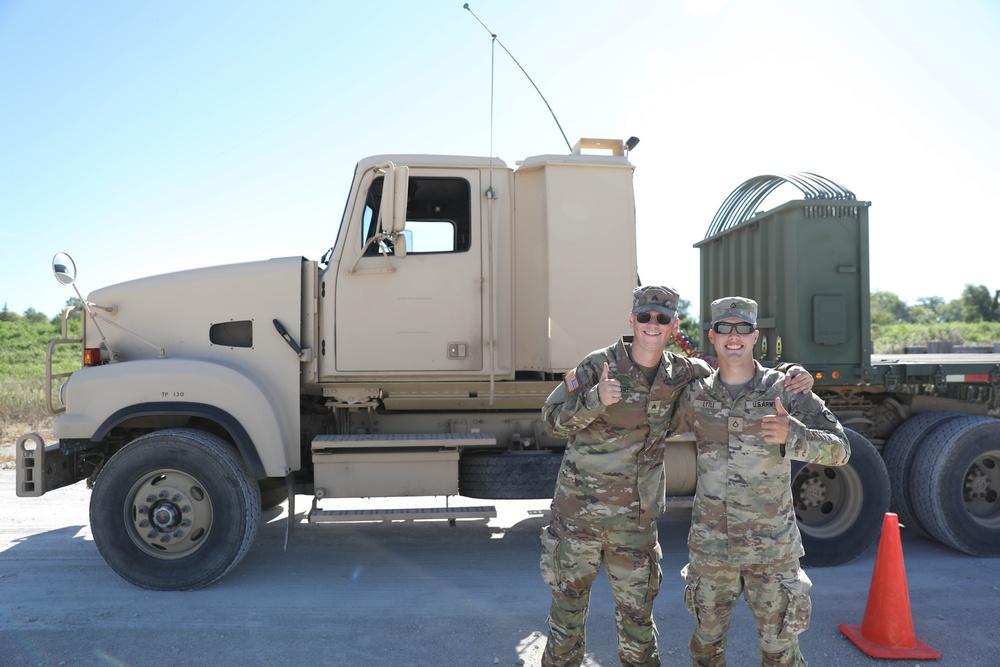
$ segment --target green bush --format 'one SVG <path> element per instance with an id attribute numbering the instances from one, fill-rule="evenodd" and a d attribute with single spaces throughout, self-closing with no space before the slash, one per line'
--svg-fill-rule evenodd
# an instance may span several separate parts
<path id="1" fill-rule="evenodd" d="M 943 323 L 923 324 L 899 323 L 872 326 L 873 352 L 877 354 L 892 354 L 903 353 L 906 347 L 924 346 L 933 341 L 946 341 L 956 345 L 976 346 L 981 345 L 991 346 L 996 342 L 1000 342 L 1000 322 L 941 322 Z"/>
<path id="2" fill-rule="evenodd" d="M 34 422 L 41 420 L 48 414 L 44 404 L 45 358 L 48 342 L 61 337 L 60 325 L 41 319 L 20 318 L 16 320 L 0 321 L 0 398 L 0 413 L 5 421 L 17 421 Z M 80 348 L 76 345 L 66 345 L 57 347 L 53 362 L 53 373 L 71 372 L 80 367 Z M 67 336 L 71 338 L 80 337 L 80 321 L 70 321 Z"/>

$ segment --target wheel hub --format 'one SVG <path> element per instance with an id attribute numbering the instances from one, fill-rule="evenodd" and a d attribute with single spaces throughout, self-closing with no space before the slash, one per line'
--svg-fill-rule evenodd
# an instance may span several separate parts
<path id="1" fill-rule="evenodd" d="M 181 510 L 174 504 L 170 502 L 165 502 L 156 504 L 150 514 L 153 524 L 159 531 L 170 531 L 180 524 L 181 518 Z"/>
<path id="2" fill-rule="evenodd" d="M 799 491 L 799 501 L 801 505 L 807 508 L 815 508 L 819 507 L 826 501 L 827 495 L 827 490 L 825 485 L 817 476 L 813 476 L 801 484 Z"/>
<path id="3" fill-rule="evenodd" d="M 212 504 L 198 480 L 181 471 L 162 471 L 136 484 L 131 495 L 131 502 L 125 509 L 132 526 L 130 533 L 134 543 L 151 555 L 166 559 L 183 557 L 201 545 L 210 530 L 213 518 Z"/>
<path id="4" fill-rule="evenodd" d="M 966 501 L 971 501 L 982 498 L 990 502 L 995 502 L 997 498 L 997 492 L 991 488 L 991 480 L 989 476 L 980 469 L 978 465 L 973 465 L 970 469 L 965 479 L 964 488 Z"/>

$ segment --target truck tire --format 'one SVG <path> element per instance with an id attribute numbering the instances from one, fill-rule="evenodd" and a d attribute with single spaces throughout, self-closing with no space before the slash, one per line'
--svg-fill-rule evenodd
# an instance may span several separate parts
<path id="1" fill-rule="evenodd" d="M 930 433 L 915 457 L 910 482 L 910 491 L 919 521 L 930 534 L 944 544 L 971 555 L 983 557 L 1000 556 L 1000 420 L 991 417 L 968 416 L 946 422 Z"/>
<path id="2" fill-rule="evenodd" d="M 96 479 L 90 506 L 90 521 L 95 542 L 102 556 L 115 572 L 134 585 L 153 590 L 193 590 L 207 586 L 225 575 L 242 560 L 257 533 L 261 503 L 259 489 L 234 449 L 217 436 L 192 429 L 170 429 L 145 434 L 125 446 L 108 461 Z"/>
<path id="3" fill-rule="evenodd" d="M 801 560 L 806 566 L 832 566 L 850 561 L 865 551 L 879 535 L 883 517 L 889 506 L 889 482 L 884 462 L 875 447 L 865 437 L 850 429 L 845 429 L 851 449 L 850 461 L 842 466 L 828 466 L 792 461 L 792 490 L 796 516 L 806 554 Z"/>
<path id="4" fill-rule="evenodd" d="M 503 454 L 491 453 L 470 453 L 462 456 L 459 468 L 459 493 L 465 497 L 493 499 L 536 499 L 549 498 L 553 496 L 559 468 L 562 460 L 562 453 L 540 452 L 508 452 Z"/>
<path id="5" fill-rule="evenodd" d="M 923 535 L 928 534 L 917 519 L 910 493 L 910 480 L 914 456 L 929 433 L 942 423 L 962 416 L 956 412 L 934 411 L 913 415 L 893 432 L 885 446 L 883 456 L 888 473 L 890 485 L 890 508 L 897 514 L 900 524 L 908 528 L 916 534 Z"/>

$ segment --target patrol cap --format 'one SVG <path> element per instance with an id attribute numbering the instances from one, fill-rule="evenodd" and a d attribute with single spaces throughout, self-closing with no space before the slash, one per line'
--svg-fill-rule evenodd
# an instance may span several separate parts
<path id="1" fill-rule="evenodd" d="M 758 305 L 754 300 L 748 298 L 735 296 L 737 297 L 726 297 L 713 301 L 711 305 L 712 323 L 713 326 L 720 321 L 731 318 L 738 319 L 756 326 L 757 321 Z"/>
<path id="2" fill-rule="evenodd" d="M 648 311 L 656 311 L 672 317 L 676 315 L 679 293 L 671 287 L 650 285 L 636 288 L 633 292 L 633 314 Z"/>

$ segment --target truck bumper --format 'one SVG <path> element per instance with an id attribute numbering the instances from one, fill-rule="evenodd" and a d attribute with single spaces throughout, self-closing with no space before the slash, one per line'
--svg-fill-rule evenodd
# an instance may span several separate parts
<path id="1" fill-rule="evenodd" d="M 15 450 L 16 462 L 16 496 L 21 497 L 38 497 L 49 491 L 75 483 L 81 479 L 75 474 L 72 457 L 64 455 L 58 444 L 46 446 L 43 438 L 36 433 L 28 433 L 18 439 Z"/>

